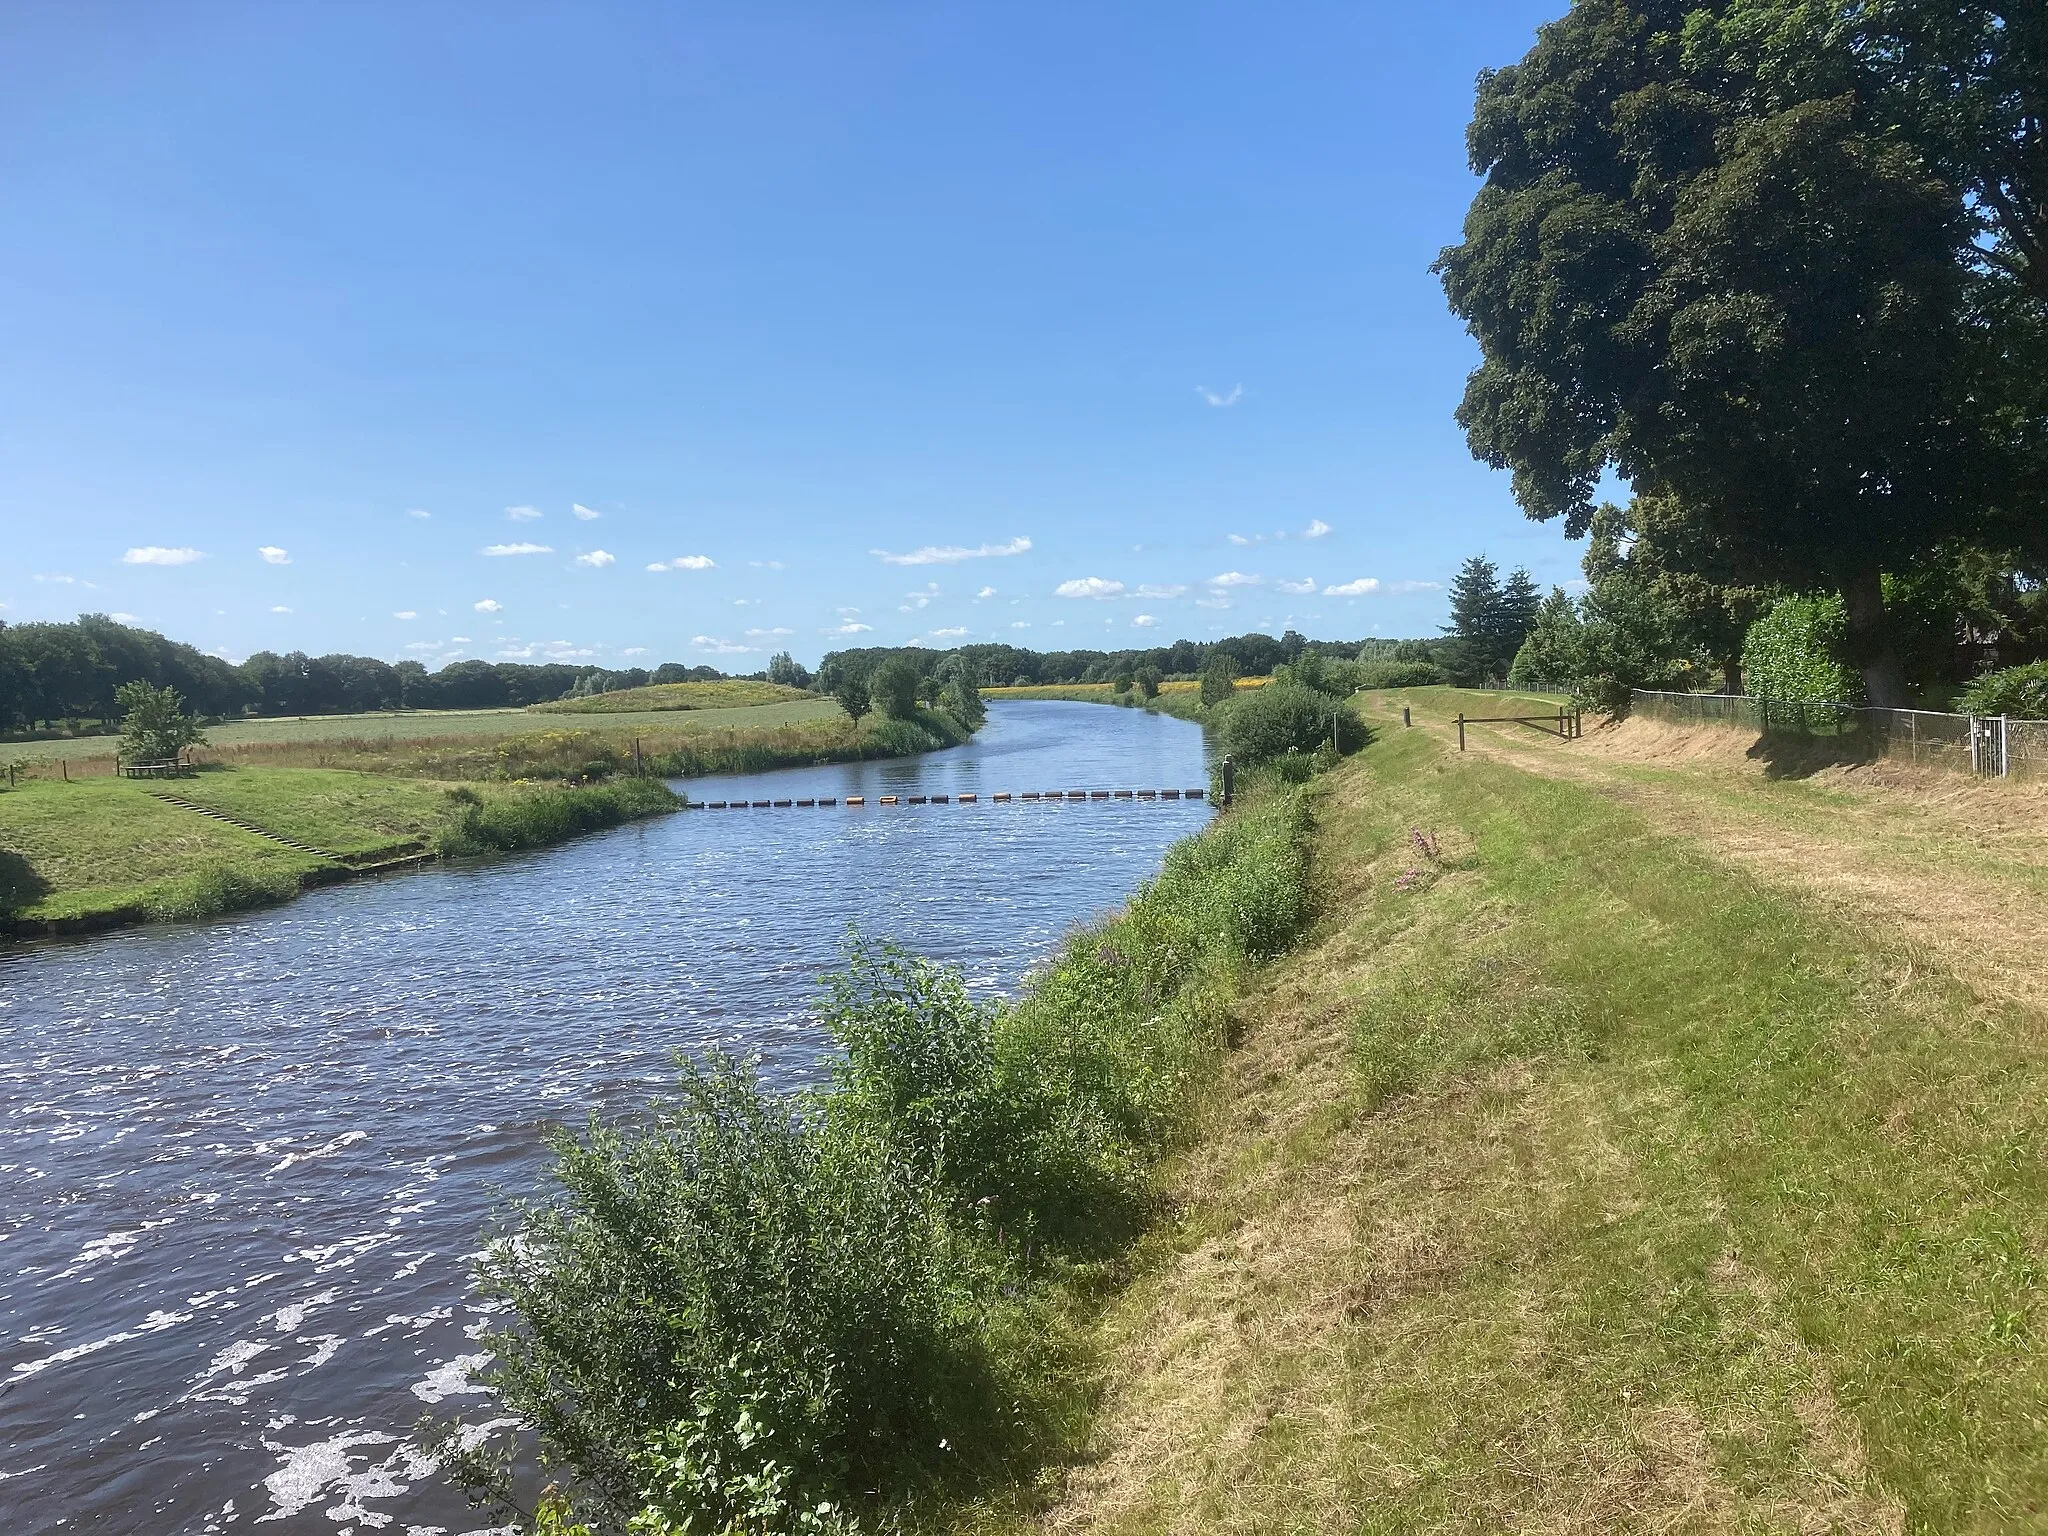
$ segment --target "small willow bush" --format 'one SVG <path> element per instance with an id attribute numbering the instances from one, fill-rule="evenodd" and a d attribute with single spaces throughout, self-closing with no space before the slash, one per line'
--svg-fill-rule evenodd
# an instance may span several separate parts
<path id="1" fill-rule="evenodd" d="M 473 1449 L 478 1433 L 444 1425 L 440 1441 L 458 1478 L 554 1532 L 825 1532 L 887 1527 L 920 1501 L 965 1496 L 1042 1458 L 1062 1434 L 1073 1361 L 1060 1348 L 1060 1291 L 1127 1243 L 1152 1203 L 1151 1165 L 1182 1133 L 1191 1097 L 1223 1049 L 1227 1005 L 1252 967 L 1282 951 L 1309 921 L 1308 813 L 1300 791 L 1271 789 L 1177 848 L 1119 918 L 1077 935 L 1013 1005 L 976 1000 L 957 972 L 855 937 L 820 1009 L 841 1051 L 824 1086 L 779 1098 L 743 1063 L 719 1056 L 683 1066 L 677 1095 L 638 1122 L 557 1134 L 554 1196 L 518 1213 L 489 1250 L 480 1277 L 515 1320 L 493 1338 L 493 1387 L 532 1431 L 558 1489 L 536 1505 L 521 1501 L 508 1463 Z"/>

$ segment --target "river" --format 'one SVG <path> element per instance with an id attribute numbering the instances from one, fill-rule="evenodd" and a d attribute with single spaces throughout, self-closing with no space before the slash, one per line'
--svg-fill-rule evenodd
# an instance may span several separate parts
<path id="1" fill-rule="evenodd" d="M 771 1081 L 796 1087 L 815 1074 L 824 1044 L 810 1005 L 851 924 L 956 965 L 984 992 L 1011 992 L 1076 923 L 1116 907 L 1209 812 L 1201 802 L 990 803 L 993 791 L 1195 787 L 1208 782 L 1199 728 L 1167 717 L 1085 704 L 998 702 L 975 742 L 922 758 L 688 782 L 693 799 L 868 796 L 867 808 L 682 812 L 523 855 L 419 870 L 317 890 L 275 910 L 75 940 L 0 946 L 0 1527 L 9 1532 L 388 1532 L 430 1536 L 489 1528 L 424 1466 L 408 1435 L 423 1412 L 490 1412 L 467 1378 L 489 1320 L 469 1286 L 470 1264 L 493 1213 L 543 1188 L 545 1127 L 638 1108 L 671 1080 L 674 1055 L 717 1045 L 758 1055 Z M 880 807 L 878 795 L 965 793 L 979 804 Z"/>

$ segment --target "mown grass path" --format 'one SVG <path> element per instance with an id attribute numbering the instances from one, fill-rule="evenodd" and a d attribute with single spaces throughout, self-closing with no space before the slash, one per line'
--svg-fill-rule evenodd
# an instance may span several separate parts
<path id="1" fill-rule="evenodd" d="M 1111 1379 L 1092 1448 L 1038 1522 L 1060 1531 L 2008 1531 L 2048 1527 L 2048 1355 L 2038 1337 L 2048 1222 L 2048 1012 L 2028 970 L 1991 985 L 1997 961 L 1967 967 L 1760 865 L 1616 792 L 1628 777 L 1531 772 L 1515 745 L 1460 755 L 1431 728 L 1395 729 L 1326 780 L 1317 845 L 1325 915 L 1316 939 L 1276 966 L 1240 1011 L 1243 1035 L 1207 1133 L 1173 1181 L 1182 1216 L 1159 1233 L 1100 1337 Z"/>

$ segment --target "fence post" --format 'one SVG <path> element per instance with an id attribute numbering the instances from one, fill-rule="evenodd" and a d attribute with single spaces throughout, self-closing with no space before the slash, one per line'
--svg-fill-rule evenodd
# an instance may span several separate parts
<path id="1" fill-rule="evenodd" d="M 1465 731 L 1465 718 L 1460 711 L 1456 718 L 1459 743 L 1459 749 L 1461 753 L 1466 750 Z"/>
<path id="2" fill-rule="evenodd" d="M 1404 728 L 1412 727 L 1411 708 L 1405 704 L 1402 708 L 1402 715 Z"/>

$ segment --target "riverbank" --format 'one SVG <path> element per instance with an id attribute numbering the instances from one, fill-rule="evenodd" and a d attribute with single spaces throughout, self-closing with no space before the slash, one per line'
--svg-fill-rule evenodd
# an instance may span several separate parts
<path id="1" fill-rule="evenodd" d="M 139 923 L 205 917 L 282 902 L 310 887 L 426 859 L 535 846 L 683 806 L 659 780 L 913 755 L 960 745 L 973 733 L 942 712 L 922 711 L 910 720 L 825 721 L 801 726 L 709 727 L 654 737 L 617 731 L 552 730 L 449 744 L 412 742 L 332 752 L 348 766 L 206 765 L 192 778 L 164 781 L 40 774 L 0 794 L 0 934 L 20 937 L 89 932 Z"/>
<path id="2" fill-rule="evenodd" d="M 1197 1137 L 1160 1186 L 1172 1217 L 1149 1231 L 1125 1288 L 1086 1335 L 1108 1384 L 1072 1469 L 1018 1509 L 982 1511 L 967 1527 L 1061 1531 L 1760 1529 L 2003 1531 L 2038 1524 L 2048 1491 L 2048 1452 L 2034 1429 L 2048 1405 L 2048 1355 L 2037 1334 L 2048 1223 L 2038 958 L 1966 957 L 1902 910 L 1888 918 L 1832 879 L 1848 846 L 1882 848 L 1948 812 L 1917 795 L 1828 786 L 1702 785 L 1695 817 L 1665 804 L 1672 753 L 1601 774 L 1591 748 L 1488 727 L 1461 756 L 1443 710 L 1381 740 L 1322 780 L 1314 844 L 1322 917 L 1306 943 L 1268 969 L 1234 1013 L 1241 1036 Z M 1736 793 L 1762 827 L 1810 803 L 1802 834 L 1839 852 L 1804 869 L 1760 867 L 1755 838 L 1725 838 Z M 2048 927 L 2040 869 L 1996 866 L 2000 923 L 2024 909 L 2034 935 Z M 1950 828 L 1960 856 L 1971 818 Z"/>

